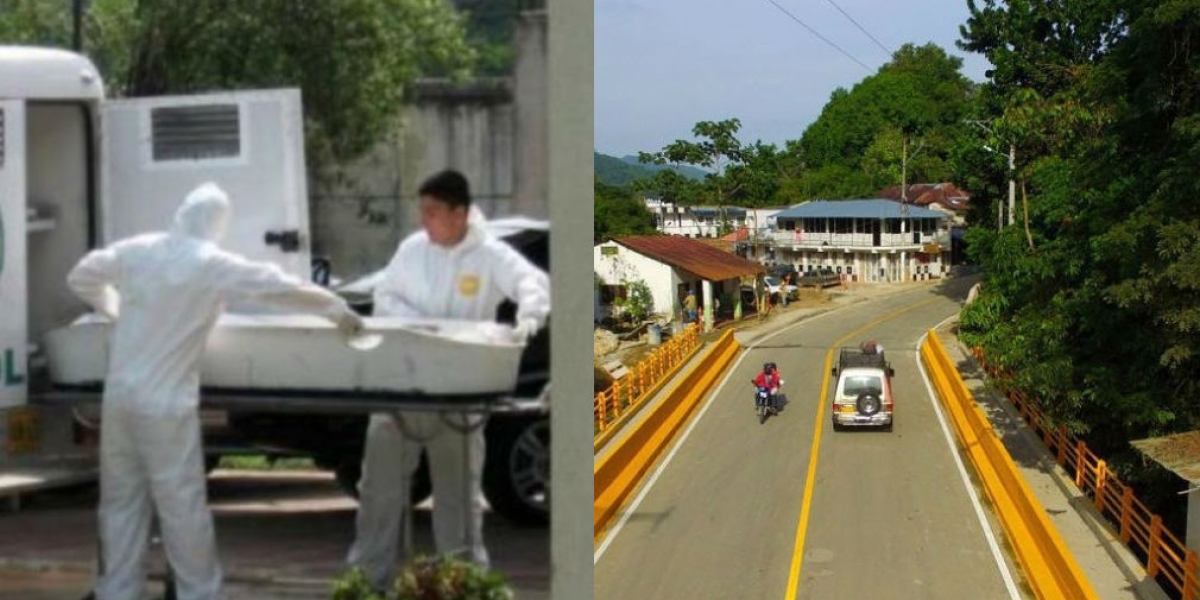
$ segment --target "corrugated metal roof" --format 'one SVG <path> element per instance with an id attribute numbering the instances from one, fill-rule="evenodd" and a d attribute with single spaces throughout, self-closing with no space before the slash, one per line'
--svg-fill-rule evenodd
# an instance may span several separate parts
<path id="1" fill-rule="evenodd" d="M 745 259 L 728 252 L 724 252 L 699 241 L 684 236 L 632 236 L 613 239 L 616 243 L 654 259 L 708 280 L 719 281 L 765 272 L 765 267 L 759 263 Z"/>
<path id="2" fill-rule="evenodd" d="M 1130 444 L 1149 458 L 1177 475 L 1193 484 L 1200 483 L 1200 432 L 1195 431 L 1133 441 Z"/>
<path id="3" fill-rule="evenodd" d="M 814 201 L 805 203 L 774 215 L 777 221 L 783 219 L 814 218 L 905 218 L 901 213 L 901 204 L 890 200 L 876 199 L 866 199 L 862 200 Z M 946 218 L 945 214 L 936 211 L 907 204 L 909 218 Z"/>
<path id="4" fill-rule="evenodd" d="M 732 206 L 719 207 L 709 206 L 693 206 L 688 208 L 694 215 L 715 217 L 720 216 L 727 218 L 744 218 L 748 211 L 744 208 Z"/>

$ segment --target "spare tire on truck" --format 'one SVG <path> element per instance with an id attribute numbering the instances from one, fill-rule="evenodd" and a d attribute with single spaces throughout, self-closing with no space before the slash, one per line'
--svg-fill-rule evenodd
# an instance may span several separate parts
<path id="1" fill-rule="evenodd" d="M 868 416 L 872 416 L 878 413 L 882 409 L 882 404 L 879 395 L 871 393 L 864 392 L 857 397 L 856 402 L 856 408 L 859 413 Z"/>

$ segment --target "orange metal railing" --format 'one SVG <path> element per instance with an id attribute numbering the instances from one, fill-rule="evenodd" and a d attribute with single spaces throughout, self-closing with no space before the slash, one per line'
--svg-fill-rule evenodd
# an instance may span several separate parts
<path id="1" fill-rule="evenodd" d="M 635 407 L 647 397 L 671 375 L 673 371 L 689 358 L 700 345 L 699 328 L 696 324 L 689 324 L 681 334 L 672 337 L 653 353 L 638 363 L 627 376 L 616 382 L 609 389 L 594 395 L 594 431 L 597 436 L 606 430 L 620 416 Z"/>
<path id="2" fill-rule="evenodd" d="M 1073 477 L 1077 487 L 1092 499 L 1095 507 L 1116 529 L 1121 540 L 1132 549 L 1141 551 L 1147 574 L 1152 577 L 1159 577 L 1171 585 L 1184 600 L 1200 600 L 1200 558 L 1174 534 L 1163 526 L 1162 519 L 1150 511 L 1141 501 L 1134 497 L 1133 490 L 1118 479 L 1108 470 L 1106 462 L 1090 451 L 1085 442 L 1068 435 L 1064 427 L 1052 428 L 1046 425 L 1046 419 L 1037 402 L 1020 391 L 1010 391 L 1008 397 L 1032 429 L 1038 433 L 1059 464 Z M 990 376 L 1008 375 L 989 363 L 979 347 L 972 352 Z"/>

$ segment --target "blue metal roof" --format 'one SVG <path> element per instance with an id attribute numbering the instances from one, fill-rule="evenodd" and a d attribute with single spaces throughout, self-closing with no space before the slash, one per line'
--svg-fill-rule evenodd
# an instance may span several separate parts
<path id="1" fill-rule="evenodd" d="M 698 216 L 707 216 L 712 217 L 719 216 L 724 212 L 725 217 L 744 217 L 747 212 L 745 208 L 731 206 L 727 206 L 722 208 L 707 206 L 694 206 L 689 208 L 691 212 Z"/>
<path id="2" fill-rule="evenodd" d="M 780 212 L 775 215 L 776 220 L 810 218 L 856 218 L 875 219 L 890 218 L 894 219 L 905 218 L 901 213 L 901 204 L 895 201 L 880 199 L 862 199 L 864 200 L 811 201 Z M 947 214 L 907 204 L 908 218 L 946 218 Z"/>

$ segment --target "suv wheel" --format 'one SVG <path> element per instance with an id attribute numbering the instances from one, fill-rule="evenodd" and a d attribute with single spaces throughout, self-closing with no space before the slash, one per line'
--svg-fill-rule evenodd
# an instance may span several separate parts
<path id="1" fill-rule="evenodd" d="M 548 415 L 538 415 L 532 418 L 493 418 L 489 426 L 483 481 L 483 490 L 492 509 L 511 521 L 524 525 L 545 525 L 549 520 L 550 464 L 550 424 Z"/>

